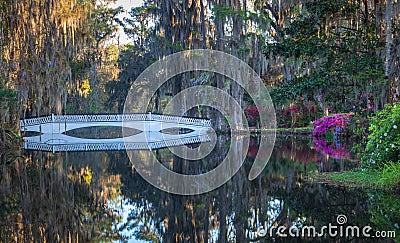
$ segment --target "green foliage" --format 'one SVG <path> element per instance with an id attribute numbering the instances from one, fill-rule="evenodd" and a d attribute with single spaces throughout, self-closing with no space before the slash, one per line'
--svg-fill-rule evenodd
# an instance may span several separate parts
<path id="1" fill-rule="evenodd" d="M 289 66 L 294 70 L 290 78 L 285 78 L 273 91 L 271 95 L 276 104 L 287 104 L 299 97 L 304 97 L 308 100 L 323 103 L 335 112 L 347 112 L 354 109 L 357 103 L 355 98 L 358 91 L 373 90 L 376 85 L 387 81 L 384 77 L 382 60 L 375 51 L 384 48 L 384 43 L 376 33 L 376 22 L 372 20 L 375 16 L 367 16 L 371 21 L 365 21 L 359 26 L 353 26 L 346 20 L 355 18 L 360 11 L 357 4 L 344 0 L 334 1 L 324 0 L 307 2 L 306 6 L 296 11 L 292 20 L 280 34 L 281 38 L 278 42 L 268 43 L 265 47 L 266 55 L 270 54 L 286 58 L 285 66 Z M 343 23 L 337 25 L 333 20 L 342 19 Z M 317 101 L 316 96 L 322 96 L 321 100 Z"/>
<path id="2" fill-rule="evenodd" d="M 399 187 L 400 177 L 400 164 L 399 162 L 395 163 L 393 162 L 389 162 L 385 164 L 380 176 L 380 181 L 382 181 L 382 185 L 384 186 L 387 185 L 391 185 L 395 187 Z"/>
<path id="3" fill-rule="evenodd" d="M 17 104 L 16 91 L 9 88 L 7 88 L 6 84 L 7 84 L 4 78 L 1 78 L 0 81 L 0 103 L 5 104 L 3 103 L 7 104 L 7 107 L 5 107 L 6 108 L 10 108 L 14 107 Z M 4 109 L 4 106 L 3 108 Z"/>
<path id="4" fill-rule="evenodd" d="M 97 6 L 91 14 L 90 19 L 90 24 L 89 22 L 90 27 L 93 31 L 92 37 L 97 44 L 106 40 L 114 33 L 117 31 L 117 27 L 116 23 L 120 23 L 120 21 L 117 17 L 117 15 L 123 12 L 123 7 L 112 8 L 107 5 L 109 4 L 100 4 L 95 5 Z"/>
<path id="5" fill-rule="evenodd" d="M 355 142 L 351 150 L 352 150 L 353 154 L 355 154 L 355 157 L 360 158 L 361 158 L 364 153 L 365 148 L 367 143 L 367 138 L 369 133 L 368 129 L 369 125 L 369 121 L 365 114 L 363 113 L 357 113 L 352 115 L 352 118 L 349 123 L 348 130 L 351 131 L 348 135 L 350 140 Z"/>
<path id="6" fill-rule="evenodd" d="M 400 161 L 400 102 L 386 105 L 384 109 L 378 112 L 375 116 L 371 118 L 371 124 L 368 130 L 372 133 L 368 137 L 368 142 L 366 146 L 365 154 L 362 158 L 362 166 L 365 168 L 381 168 L 389 161 Z"/>
<path id="7" fill-rule="evenodd" d="M 230 7 L 218 6 L 212 6 L 212 11 L 217 18 L 223 18 L 234 15 L 239 16 L 243 19 L 246 20 L 255 20 L 263 22 L 270 22 L 271 20 L 267 13 L 259 12 L 258 13 L 246 10 L 235 10 Z"/>
<path id="8" fill-rule="evenodd" d="M 19 108 L 17 97 L 15 90 L 8 88 L 6 84 L 7 84 L 6 79 L 3 75 L 0 74 L 0 123 L 0 127 L 4 128 L 4 126 L 10 123 L 10 120 L 14 117 L 18 115 L 18 106 Z"/>
<path id="9" fill-rule="evenodd" d="M 361 187 L 366 188 L 375 188 L 393 190 L 399 189 L 400 175 L 400 164 L 399 162 L 388 162 L 384 165 L 382 169 L 377 170 L 373 169 L 360 169 L 360 168 L 350 171 L 346 171 L 342 173 L 332 173 L 320 175 L 321 179 L 329 181 L 329 180 L 333 180 L 332 184 L 343 183 L 349 186 Z"/>
<path id="10" fill-rule="evenodd" d="M 135 40 L 140 40 L 140 44 L 144 46 L 146 39 L 150 37 L 151 28 L 148 22 L 147 17 L 153 14 L 157 11 L 157 6 L 153 4 L 148 4 L 138 7 L 132 8 L 130 12 L 129 11 L 130 18 L 124 18 L 124 22 L 120 23 L 123 27 L 124 31 L 127 35 Z"/>
<path id="11" fill-rule="evenodd" d="M 126 45 L 121 51 L 118 60 L 118 66 L 121 71 L 119 74 L 119 80 L 108 81 L 105 85 L 105 89 L 108 97 L 105 104 L 109 107 L 115 107 L 118 112 L 122 112 L 124 103 L 129 89 L 131 85 L 136 79 L 148 66 L 154 62 L 155 58 L 150 51 L 143 47 L 136 45 Z"/>
<path id="12" fill-rule="evenodd" d="M 325 137 L 326 143 L 332 143 L 334 139 L 334 134 L 331 130 L 327 130 L 326 133 Z"/>
<path id="13" fill-rule="evenodd" d="M 396 230 L 396 235 L 395 242 L 399 242 L 400 238 L 400 230 L 399 226 L 400 218 L 400 212 L 399 195 L 395 193 L 368 193 L 369 198 L 369 207 L 368 211 L 371 215 L 370 219 L 373 224 L 374 230 Z"/>
<path id="14" fill-rule="evenodd" d="M 224 20 L 230 17 L 236 17 L 241 19 L 245 21 L 252 21 L 256 23 L 255 27 L 255 31 L 260 38 L 264 38 L 264 34 L 266 30 L 268 30 L 270 25 L 272 21 L 270 17 L 267 13 L 258 11 L 240 10 L 230 8 L 232 7 L 224 6 L 220 6 L 214 5 L 216 6 L 212 6 L 212 11 L 214 17 L 215 15 L 215 19 L 220 19 Z"/>
<path id="15" fill-rule="evenodd" d="M 304 96 L 304 97 L 308 95 L 310 100 L 314 100 L 310 91 L 317 89 L 321 89 L 327 86 L 335 84 L 335 80 L 326 73 L 321 72 L 308 76 L 298 77 L 291 80 L 283 84 L 279 88 L 271 90 L 271 96 L 275 104 L 285 104 L 291 101 L 293 101 L 300 97 Z"/>

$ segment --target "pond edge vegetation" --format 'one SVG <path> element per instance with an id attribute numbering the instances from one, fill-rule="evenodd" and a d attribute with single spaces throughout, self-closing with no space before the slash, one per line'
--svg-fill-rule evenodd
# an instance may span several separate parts
<path id="1" fill-rule="evenodd" d="M 362 141 L 357 147 L 362 149 L 358 154 L 361 159 L 360 167 L 352 170 L 339 173 L 326 173 L 309 175 L 305 180 L 308 181 L 325 183 L 338 186 L 349 187 L 354 187 L 368 189 L 380 189 L 400 192 L 400 156 L 399 152 L 400 140 L 400 102 L 396 102 L 392 104 L 387 104 L 383 110 L 376 112 L 373 116 L 369 117 L 370 124 L 368 128 L 369 134 L 366 140 Z"/>

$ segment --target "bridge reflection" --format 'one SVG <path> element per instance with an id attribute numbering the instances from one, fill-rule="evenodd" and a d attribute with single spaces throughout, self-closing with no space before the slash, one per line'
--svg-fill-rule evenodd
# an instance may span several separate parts
<path id="1" fill-rule="evenodd" d="M 155 149 L 201 143 L 212 141 L 209 132 L 212 131 L 210 121 L 206 119 L 160 115 L 150 114 L 106 115 L 69 115 L 57 116 L 53 115 L 45 117 L 21 120 L 21 131 L 35 133 L 35 136 L 24 137 L 24 148 L 28 150 L 35 150 L 55 152 L 70 151 L 89 151 L 132 150 L 151 150 Z M 122 136 L 111 138 L 87 138 L 79 136 L 71 136 L 71 131 L 83 128 L 93 128 L 96 127 L 113 127 L 120 130 L 129 129 L 134 129 L 139 132 L 132 135 L 127 132 L 122 132 Z M 181 133 L 184 129 L 186 133 Z"/>
<path id="2" fill-rule="evenodd" d="M 187 136 L 183 136 L 179 138 L 158 140 L 151 140 L 147 142 L 124 142 L 122 138 L 115 141 L 117 139 L 90 139 L 92 142 L 86 141 L 83 143 L 77 143 L 74 138 L 61 134 L 57 134 L 57 136 L 49 137 L 49 133 L 45 135 L 25 138 L 24 149 L 31 150 L 47 151 L 55 153 L 55 152 L 72 151 L 107 151 L 130 150 L 149 150 L 178 146 L 207 142 L 211 141 L 210 135 L 206 134 Z M 108 140 L 113 140 L 113 142 L 107 141 Z M 41 138 L 43 142 L 40 141 Z"/>

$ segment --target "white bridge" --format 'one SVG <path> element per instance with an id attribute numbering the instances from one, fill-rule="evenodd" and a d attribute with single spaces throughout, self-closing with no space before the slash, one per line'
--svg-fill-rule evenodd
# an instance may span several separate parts
<path id="1" fill-rule="evenodd" d="M 118 150 L 145 150 L 211 141 L 208 132 L 211 128 L 211 122 L 207 119 L 162 115 L 147 113 L 149 114 L 118 114 L 96 115 L 56 115 L 20 120 L 21 132 L 34 132 L 39 134 L 37 136 L 25 137 L 24 148 L 26 149 L 56 152 L 65 151 L 95 151 Z M 65 133 L 71 130 L 89 127 L 111 127 L 132 128 L 140 132 L 134 135 L 124 137 L 112 138 L 93 139 L 70 136 Z M 183 134 L 176 134 L 164 133 L 165 129 L 185 129 L 190 131 Z"/>

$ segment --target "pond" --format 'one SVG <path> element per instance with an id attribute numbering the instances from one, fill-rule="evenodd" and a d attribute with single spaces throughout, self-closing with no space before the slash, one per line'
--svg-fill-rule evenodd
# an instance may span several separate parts
<path id="1" fill-rule="evenodd" d="M 345 226 L 370 227 L 369 235 L 379 232 L 393 231 L 399 236 L 400 208 L 400 194 L 379 191 L 334 187 L 322 184 L 304 182 L 304 178 L 312 173 L 332 172 L 352 169 L 358 166 L 358 160 L 351 156 L 348 149 L 350 145 L 339 144 L 329 145 L 306 136 L 298 137 L 278 135 L 271 158 L 261 175 L 252 181 L 248 181 L 248 175 L 258 149 L 260 136 L 252 136 L 245 163 L 235 175 L 224 185 L 210 192 L 195 196 L 181 196 L 164 192 L 149 184 L 134 169 L 125 151 L 89 152 L 65 152 L 53 153 L 38 151 L 24 151 L 25 158 L 10 164 L 4 162 L 2 166 L 0 204 L 0 229 L 1 241 L 34 242 L 80 242 L 84 241 L 99 242 L 210 242 L 287 241 L 278 226 L 289 228 L 298 240 L 311 241 L 348 241 L 355 238 L 337 230 L 336 235 L 325 232 L 317 237 L 307 234 L 311 225 L 319 232 L 328 225 Z M 189 174 L 213 169 L 225 156 L 229 147 L 230 137 L 219 135 L 214 150 L 200 162 L 186 161 L 175 156 L 166 148 L 152 151 L 159 158 L 166 161 L 164 165 L 176 171 L 183 171 Z"/>

